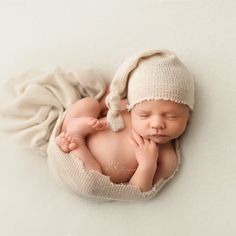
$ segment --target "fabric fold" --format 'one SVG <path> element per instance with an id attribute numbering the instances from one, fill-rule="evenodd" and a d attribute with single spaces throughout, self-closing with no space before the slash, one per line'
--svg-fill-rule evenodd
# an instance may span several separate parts
<path id="1" fill-rule="evenodd" d="M 141 192 L 139 187 L 131 185 L 127 183 L 116 184 L 111 181 L 109 176 L 106 176 L 96 171 L 84 169 L 83 163 L 79 158 L 69 153 L 62 152 L 56 143 L 56 136 L 58 135 L 67 110 L 69 106 L 79 99 L 88 96 L 98 99 L 102 97 L 106 90 L 106 84 L 102 77 L 90 70 L 83 71 L 83 74 L 76 72 L 66 71 L 58 67 L 52 71 L 47 72 L 37 71 L 29 71 L 21 76 L 8 81 L 4 88 L 9 95 L 5 102 L 1 103 L 0 112 L 0 130 L 10 132 L 14 135 L 24 148 L 29 148 L 47 157 L 47 160 L 50 173 L 65 186 L 77 194 L 97 200 L 143 201 L 153 198 L 159 191 L 175 174 L 179 168 L 180 160 L 180 149 L 178 139 L 175 146 L 178 159 L 178 166 L 175 172 L 167 179 L 162 179 L 157 182 L 149 192 Z"/>
<path id="2" fill-rule="evenodd" d="M 179 166 L 181 162 L 180 144 L 179 139 L 175 140 L 175 148 L 178 159 L 177 167 L 173 174 L 169 178 L 165 179 L 161 179 L 154 185 L 150 191 L 144 192 L 141 191 L 138 186 L 131 185 L 128 183 L 124 183 L 116 184 L 111 181 L 109 176 L 104 175 L 96 171 L 92 170 L 85 170 L 82 160 L 79 159 L 79 156 L 72 155 L 71 153 L 66 153 L 62 152 L 56 143 L 56 136 L 59 134 L 62 123 L 64 119 L 65 113 L 62 113 L 59 117 L 56 124 L 50 139 L 47 151 L 48 153 L 48 159 L 47 159 L 50 172 L 58 183 L 65 186 L 76 194 L 85 197 L 102 201 L 116 200 L 123 201 L 146 201 L 152 199 L 162 188 L 165 184 L 171 180 L 179 169 Z"/>
<path id="3" fill-rule="evenodd" d="M 10 79 L 3 88 L 6 93 L 5 102 L 1 102 L 0 109 L 0 131 L 11 132 L 21 145 L 25 148 L 33 149 L 34 150 L 45 156 L 49 139 L 58 117 L 62 113 L 72 104 L 79 99 L 89 96 L 99 99 L 105 93 L 106 87 L 105 80 L 98 74 L 91 70 L 77 71 L 67 71 L 60 67 L 57 67 L 50 71 L 30 70 L 20 76 Z"/>

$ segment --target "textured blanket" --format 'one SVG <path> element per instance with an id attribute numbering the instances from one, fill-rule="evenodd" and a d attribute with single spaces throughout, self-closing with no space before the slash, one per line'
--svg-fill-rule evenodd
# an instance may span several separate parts
<path id="1" fill-rule="evenodd" d="M 0 97 L 6 101 L 2 101 L 0 107 L 0 130 L 4 131 L 11 132 L 23 147 L 39 151 L 42 155 L 46 155 L 47 145 L 53 129 L 60 114 L 62 114 L 67 108 L 69 106 L 77 100 L 83 97 L 90 96 L 99 99 L 104 93 L 106 89 L 106 83 L 100 75 L 91 70 L 77 71 L 66 71 L 58 67 L 50 71 L 31 70 L 15 78 L 10 79 L 3 88 L 6 95 Z"/>
<path id="2" fill-rule="evenodd" d="M 55 142 L 55 138 L 58 134 L 67 108 L 78 99 L 88 96 L 98 99 L 102 97 L 106 89 L 106 84 L 102 77 L 91 71 L 85 71 L 79 73 L 70 71 L 66 71 L 60 68 L 57 68 L 50 72 L 30 71 L 16 78 L 9 80 L 4 88 L 8 95 L 1 104 L 0 115 L 0 130 L 11 132 L 18 140 L 24 148 L 28 148 L 39 151 L 42 155 L 47 156 L 48 166 L 52 175 L 61 183 L 77 194 L 99 200 L 112 200 L 133 201 L 148 200 L 155 196 L 160 189 L 174 176 L 179 167 L 179 164 L 174 173 L 167 179 L 162 179 L 157 182 L 149 192 L 141 192 L 139 188 L 128 183 L 116 184 L 112 183 L 109 177 L 92 170 L 85 170 L 82 162 L 79 158 L 67 153 L 62 152 Z M 175 145 L 178 160 L 178 164 L 180 163 L 180 151 L 179 142 L 177 139 Z"/>

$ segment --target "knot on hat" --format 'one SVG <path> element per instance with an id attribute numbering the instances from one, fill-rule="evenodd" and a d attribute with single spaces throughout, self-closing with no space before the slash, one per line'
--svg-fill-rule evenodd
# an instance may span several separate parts
<path id="1" fill-rule="evenodd" d="M 124 125 L 122 117 L 120 114 L 120 102 L 121 98 L 119 94 L 115 92 L 112 92 L 107 96 L 105 101 L 108 108 L 107 119 L 109 122 L 110 128 L 114 131 L 119 131 L 119 130 L 124 128 Z"/>
<path id="2" fill-rule="evenodd" d="M 119 114 L 119 104 L 121 99 L 119 94 L 114 92 L 112 92 L 107 96 L 105 101 L 108 108 L 110 112 L 113 116 L 118 116 Z"/>

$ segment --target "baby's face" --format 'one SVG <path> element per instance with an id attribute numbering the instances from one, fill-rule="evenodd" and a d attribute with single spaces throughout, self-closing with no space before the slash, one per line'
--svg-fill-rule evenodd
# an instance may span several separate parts
<path id="1" fill-rule="evenodd" d="M 150 139 L 158 143 L 165 143 L 180 136 L 186 128 L 189 117 L 189 108 L 185 105 L 176 103 L 171 101 L 159 100 L 153 100 L 149 101 L 145 101 L 141 103 L 136 105 L 131 111 L 131 116 L 132 128 L 141 136 L 145 138 Z"/>

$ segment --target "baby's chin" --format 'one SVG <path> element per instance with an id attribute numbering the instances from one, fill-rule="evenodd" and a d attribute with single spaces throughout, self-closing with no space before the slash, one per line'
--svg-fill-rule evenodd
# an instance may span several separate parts
<path id="1" fill-rule="evenodd" d="M 164 140 L 152 140 L 156 143 L 159 144 L 163 144 L 167 143 L 171 141 L 171 139 L 168 139 Z"/>
<path id="2" fill-rule="evenodd" d="M 162 144 L 170 142 L 172 139 L 172 138 L 168 136 L 164 137 L 152 136 L 148 136 L 147 139 L 149 139 L 159 144 Z"/>

